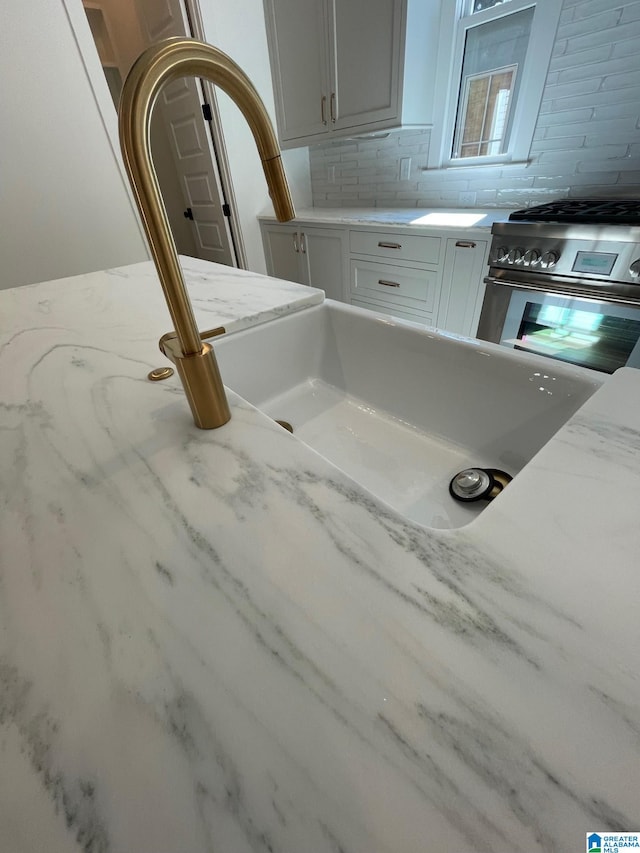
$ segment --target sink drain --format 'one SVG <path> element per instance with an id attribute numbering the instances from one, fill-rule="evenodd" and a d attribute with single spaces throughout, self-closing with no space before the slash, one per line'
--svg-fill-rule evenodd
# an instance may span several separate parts
<path id="1" fill-rule="evenodd" d="M 293 429 L 292 425 L 288 422 L 283 420 L 275 420 L 275 422 L 285 429 L 291 433 L 293 433 Z"/>
<path id="2" fill-rule="evenodd" d="M 472 502 L 480 500 L 493 500 L 512 479 L 511 475 L 499 469 L 489 468 L 467 468 L 455 475 L 449 483 L 449 492 L 454 499 L 463 502 Z"/>

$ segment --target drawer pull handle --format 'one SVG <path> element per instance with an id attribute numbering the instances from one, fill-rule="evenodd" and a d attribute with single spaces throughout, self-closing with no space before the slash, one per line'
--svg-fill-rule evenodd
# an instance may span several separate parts
<path id="1" fill-rule="evenodd" d="M 455 245 L 457 246 L 455 247 L 466 248 L 474 248 L 476 247 L 476 243 L 471 241 L 457 241 Z"/>
<path id="2" fill-rule="evenodd" d="M 398 243 L 380 241 L 378 243 L 378 247 L 392 249 L 401 249 L 402 245 Z"/>
<path id="3" fill-rule="evenodd" d="M 379 284 L 384 286 L 397 288 L 400 287 L 400 283 L 387 280 L 379 279 L 378 282 Z"/>
<path id="4" fill-rule="evenodd" d="M 321 100 L 321 120 L 323 125 L 325 126 L 327 125 L 326 110 L 326 103 L 327 99 L 325 95 L 322 95 Z"/>

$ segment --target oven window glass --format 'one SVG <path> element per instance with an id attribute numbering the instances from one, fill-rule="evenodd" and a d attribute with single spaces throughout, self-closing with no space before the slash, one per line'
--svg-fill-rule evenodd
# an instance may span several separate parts
<path id="1" fill-rule="evenodd" d="M 526 301 L 516 338 L 508 341 L 514 348 L 533 352 L 577 365 L 611 373 L 627 363 L 630 355 L 640 337 L 640 320 L 607 314 L 607 306 L 599 305 L 599 311 L 595 311 L 590 307 L 586 310 L 571 306 L 581 304 L 572 300 L 569 306 L 557 305 L 533 301 Z"/>

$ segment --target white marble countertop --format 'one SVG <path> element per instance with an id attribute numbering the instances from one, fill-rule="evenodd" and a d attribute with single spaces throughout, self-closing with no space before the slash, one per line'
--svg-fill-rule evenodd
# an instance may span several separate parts
<path id="1" fill-rule="evenodd" d="M 322 302 L 324 298 L 324 291 L 274 278 L 267 278 L 248 271 L 235 269 L 219 264 L 214 264 L 194 258 L 181 256 L 180 260 L 187 286 L 202 330 L 223 326 L 227 332 L 234 332 Z M 126 300 L 138 299 L 149 308 L 149 317 L 162 317 L 162 312 L 157 310 L 155 289 L 159 286 L 154 264 L 149 261 L 97 274 L 103 277 L 90 280 L 99 287 L 102 282 L 105 286 L 105 298 L 113 293 L 113 303 L 108 305 L 108 310 L 120 310 L 122 295 L 112 287 L 114 277 L 122 277 L 132 282 L 127 288 Z M 82 288 L 83 276 L 68 280 L 65 289 Z M 40 285 L 42 291 L 47 287 L 56 292 L 61 289 L 56 281 Z M 166 308 L 164 325 L 169 331 L 172 323 Z M 73 295 L 71 295 L 69 310 L 73 310 Z M 165 304 L 160 290 L 160 307 Z"/>
<path id="2" fill-rule="evenodd" d="M 197 431 L 178 382 L 149 383 L 146 372 L 161 363 L 156 338 L 168 329 L 165 302 L 148 264 L 0 292 L 0 476 L 0 849 L 5 853 L 247 853 L 257 851 L 376 853 L 581 851 L 588 831 L 640 829 L 640 372 L 624 368 L 604 385 L 476 522 L 459 531 L 430 531 L 404 521 L 293 437 L 232 394 L 233 419 L 218 431 Z M 316 300 L 317 293 L 214 266 L 208 283 L 199 268 L 188 275 L 201 326 L 242 324 Z M 270 300 L 264 288 L 287 287 Z"/>
<path id="3" fill-rule="evenodd" d="M 512 211 L 508 209 L 434 208 L 333 208 L 315 207 L 313 208 L 296 208 L 295 222 L 303 223 L 347 226 L 352 225 L 407 227 L 422 229 L 457 230 L 476 229 L 489 232 L 494 222 L 506 220 Z M 265 221 L 277 221 L 272 210 L 263 213 L 259 218 Z"/>

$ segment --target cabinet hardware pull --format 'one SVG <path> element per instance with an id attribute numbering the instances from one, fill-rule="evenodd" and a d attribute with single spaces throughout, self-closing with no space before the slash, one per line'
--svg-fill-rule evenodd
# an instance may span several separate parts
<path id="1" fill-rule="evenodd" d="M 378 247 L 392 249 L 401 249 L 402 245 L 398 243 L 396 243 L 380 241 L 379 243 L 378 241 Z"/>
<path id="2" fill-rule="evenodd" d="M 326 103 L 327 99 L 325 95 L 322 95 L 321 100 L 321 117 L 322 123 L 325 127 L 327 125 L 326 110 Z"/>
<path id="3" fill-rule="evenodd" d="M 387 280 L 379 279 L 378 282 L 380 285 L 397 288 L 400 287 L 400 283 Z"/>
<path id="4" fill-rule="evenodd" d="M 476 243 L 471 241 L 457 241 L 455 245 L 457 246 L 455 247 L 466 248 L 474 248 L 476 247 Z"/>
<path id="5" fill-rule="evenodd" d="M 306 236 L 304 232 L 303 231 L 300 235 L 300 248 L 302 253 L 306 255 Z"/>
<path id="6" fill-rule="evenodd" d="M 299 254 L 298 236 L 296 231 L 293 235 L 293 239 L 294 251 Z"/>
<path id="7" fill-rule="evenodd" d="M 332 92 L 330 98 L 330 109 L 331 119 L 332 123 L 335 123 L 337 119 L 336 100 L 336 96 L 335 92 Z"/>

